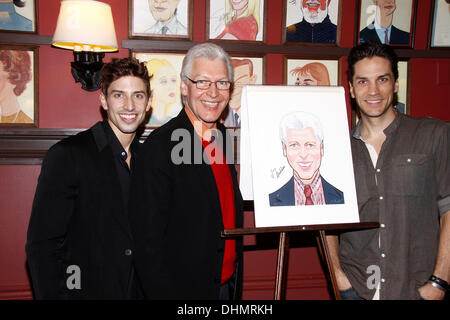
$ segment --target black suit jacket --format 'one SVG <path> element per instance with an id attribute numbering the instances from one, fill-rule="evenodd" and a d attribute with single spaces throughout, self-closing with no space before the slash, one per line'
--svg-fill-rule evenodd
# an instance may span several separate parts
<path id="1" fill-rule="evenodd" d="M 410 42 L 410 34 L 407 32 L 401 30 L 392 25 L 391 29 L 391 33 L 389 41 L 389 44 L 394 45 L 408 45 Z M 380 41 L 377 33 L 375 28 L 374 21 L 372 23 L 360 31 L 360 43 L 366 42 L 370 40 Z"/>
<path id="2" fill-rule="evenodd" d="M 90 129 L 63 140 L 51 147 L 46 155 L 42 165 L 32 209 L 27 238 L 26 250 L 35 298 L 40 299 L 126 299 L 132 264 L 133 245 L 128 220 L 125 214 L 120 185 L 111 148 L 109 145 L 101 121 Z M 77 266 L 81 272 L 81 289 L 68 289 L 67 282 L 75 273 L 71 272 L 67 273 L 68 266 Z"/>
<path id="3" fill-rule="evenodd" d="M 270 206 L 295 206 L 295 189 L 294 176 L 290 180 L 279 189 L 269 195 Z M 332 185 L 327 182 L 323 177 L 320 177 L 324 194 L 326 204 L 344 204 L 344 196 L 343 192 L 336 188 Z"/>
<path id="4" fill-rule="evenodd" d="M 145 143 L 132 180 L 130 204 L 130 221 L 136 245 L 136 269 L 147 299 L 218 299 L 224 252 L 225 240 L 220 235 L 224 228 L 219 196 L 213 172 L 210 165 L 202 159 L 202 144 L 183 108 L 179 115 L 161 127 L 153 131 Z M 239 189 L 234 165 L 230 164 L 235 196 L 236 220 L 236 227 L 242 227 L 242 199 Z M 237 238 L 237 262 L 236 299 L 240 299 L 242 271 L 242 240 Z M 187 163 L 176 163 L 179 156 L 183 156 Z M 225 130 L 223 125 L 217 124 L 224 138 Z"/>

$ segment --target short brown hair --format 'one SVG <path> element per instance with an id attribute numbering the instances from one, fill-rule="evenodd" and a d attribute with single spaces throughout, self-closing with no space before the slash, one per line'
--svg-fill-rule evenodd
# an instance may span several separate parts
<path id="1" fill-rule="evenodd" d="M 147 93 L 150 97 L 150 77 L 147 69 L 144 63 L 139 62 L 136 58 L 113 58 L 110 63 L 105 63 L 103 66 L 101 71 L 102 89 L 103 93 L 106 97 L 108 89 L 112 82 L 122 77 L 127 76 L 134 76 L 142 79 L 146 85 Z"/>
<path id="2" fill-rule="evenodd" d="M 27 51 L 11 50 L 0 50 L 0 60 L 3 64 L 5 72 L 10 73 L 8 78 L 11 84 L 15 85 L 13 90 L 16 96 L 21 95 L 26 88 L 27 83 L 31 80 L 32 76 L 31 65 L 31 60 L 30 55 Z"/>

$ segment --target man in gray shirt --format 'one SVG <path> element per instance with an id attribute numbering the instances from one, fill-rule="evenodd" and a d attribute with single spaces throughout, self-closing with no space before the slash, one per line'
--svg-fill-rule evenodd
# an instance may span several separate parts
<path id="1" fill-rule="evenodd" d="M 352 133 L 351 142 L 359 210 L 361 221 L 378 221 L 381 228 L 359 231 L 346 232 L 340 235 L 340 243 L 336 236 L 327 236 L 337 283 L 343 299 L 443 299 L 447 291 L 450 278 L 450 199 L 449 126 L 443 122 L 435 119 L 420 119 L 398 113 L 393 107 L 398 86 L 397 56 L 389 46 L 370 41 L 352 49 L 348 58 L 349 69 L 348 74 L 351 95 L 357 103 L 361 119 Z"/>

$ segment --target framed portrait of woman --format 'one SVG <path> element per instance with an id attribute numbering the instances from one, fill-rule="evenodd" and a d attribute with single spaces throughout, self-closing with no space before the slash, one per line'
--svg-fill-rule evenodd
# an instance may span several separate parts
<path id="1" fill-rule="evenodd" d="M 37 11 L 36 0 L 6 0 L 0 2 L 0 32 L 32 33 L 37 33 Z"/>
<path id="2" fill-rule="evenodd" d="M 383 43 L 393 46 L 412 48 L 413 44 L 415 24 L 415 16 L 417 4 L 417 0 L 403 0 L 399 1 L 393 0 L 358 0 L 359 16 L 356 40 L 357 44 L 373 40 L 377 40 Z"/>
<path id="3" fill-rule="evenodd" d="M 284 0 L 284 10 L 282 34 L 283 43 L 295 44 L 334 45 L 339 45 L 340 39 L 340 35 L 341 11 L 342 1 L 338 0 Z"/>
<path id="4" fill-rule="evenodd" d="M 192 0 L 168 0 L 164 1 L 156 0 L 129 0 L 129 38 L 147 38 L 192 40 Z"/>
<path id="5" fill-rule="evenodd" d="M 144 123 L 146 127 L 152 128 L 159 127 L 178 115 L 182 108 L 180 92 L 180 74 L 185 53 L 161 52 L 131 52 L 132 56 L 140 61 L 145 63 L 151 77 L 150 83 L 152 94 L 152 102 L 148 117 Z"/>
<path id="6" fill-rule="evenodd" d="M 336 86 L 341 84 L 341 73 L 340 60 L 338 57 L 334 58 L 324 58 L 320 60 L 309 57 L 302 57 L 284 56 L 284 84 L 288 85 L 305 86 Z"/>
<path id="7" fill-rule="evenodd" d="M 256 41 L 261 42 L 265 41 L 265 24 L 266 0 L 207 0 L 207 39 L 238 41 Z"/>
<path id="8" fill-rule="evenodd" d="M 431 12 L 430 25 L 429 47 L 433 48 L 446 48 L 450 47 L 450 0 L 432 0 L 433 8 Z"/>
<path id="9" fill-rule="evenodd" d="M 38 127 L 38 52 L 37 47 L 32 46 L 0 45 L 0 89 L 0 111 L 1 115 L 0 122 L 0 127 Z"/>

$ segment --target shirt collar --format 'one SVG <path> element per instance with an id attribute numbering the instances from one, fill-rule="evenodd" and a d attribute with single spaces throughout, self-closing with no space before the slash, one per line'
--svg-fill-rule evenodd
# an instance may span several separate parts
<path id="1" fill-rule="evenodd" d="M 106 137 L 107 137 L 108 144 L 110 145 L 114 155 L 126 160 L 127 156 L 127 154 L 114 132 L 110 126 L 107 120 L 103 120 L 103 125 Z M 137 136 L 136 135 L 130 146 L 131 154 L 132 152 L 132 158 L 136 156 L 137 143 L 139 143 Z"/>
<path id="2" fill-rule="evenodd" d="M 389 125 L 389 126 L 385 128 L 383 132 L 384 132 L 386 136 L 393 134 L 399 126 L 401 119 L 405 116 L 401 113 L 396 111 L 396 115 L 394 119 Z M 362 119 L 359 119 L 359 120 L 355 128 L 352 136 L 357 139 L 363 140 L 361 138 L 361 125 Z"/>
<path id="3" fill-rule="evenodd" d="M 374 25 L 376 30 L 385 30 L 387 29 L 390 33 L 392 26 L 392 24 L 387 28 L 382 27 L 377 21 L 375 18 Z"/>
<path id="4" fill-rule="evenodd" d="M 9 12 L 7 13 L 12 14 L 16 13 L 13 2 L 8 2 L 10 3 L 0 3 L 0 12 Z"/>

